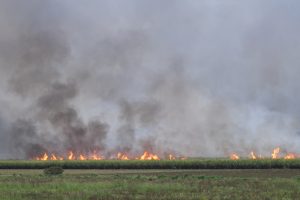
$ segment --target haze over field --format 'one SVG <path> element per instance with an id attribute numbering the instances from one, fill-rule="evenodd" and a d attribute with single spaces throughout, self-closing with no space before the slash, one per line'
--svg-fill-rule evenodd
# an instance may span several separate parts
<path id="1" fill-rule="evenodd" d="M 0 5 L 0 120 L 0 159 L 15 158 L 30 158 L 45 151 L 65 152 L 71 149 L 80 152 L 89 151 L 93 149 L 108 153 L 114 151 L 137 152 L 145 150 L 157 152 L 173 152 L 188 156 L 227 156 L 234 151 L 244 154 L 254 150 L 262 154 L 269 154 L 273 148 L 279 146 L 285 151 L 297 151 L 300 147 L 300 77 L 300 37 L 300 2 L 295 0 L 266 0 L 230 1 L 204 0 L 200 1 L 186 0 L 161 1 L 155 0 L 97 1 L 50 0 L 46 1 L 32 0 L 21 1 L 15 0 L 1 0 Z"/>

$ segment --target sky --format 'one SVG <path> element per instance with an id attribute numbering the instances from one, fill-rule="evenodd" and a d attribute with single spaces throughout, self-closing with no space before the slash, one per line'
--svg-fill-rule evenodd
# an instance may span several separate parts
<path id="1" fill-rule="evenodd" d="M 72 149 L 78 152 L 87 152 L 96 149 L 107 154 L 116 151 L 123 151 L 132 153 L 149 150 L 159 153 L 174 152 L 179 155 L 213 157 L 227 156 L 234 151 L 246 156 L 252 150 L 268 156 L 273 148 L 279 146 L 286 152 L 298 152 L 300 145 L 300 105 L 300 81 L 299 77 L 300 71 L 300 25 L 299 2 L 295 0 L 270 0 L 262 1 L 254 0 L 236 1 L 206 0 L 166 1 L 128 0 L 124 1 L 94 0 L 87 1 L 55 0 L 42 1 L 36 0 L 0 0 L 0 159 L 15 158 L 30 158 L 45 151 L 62 153 Z"/>

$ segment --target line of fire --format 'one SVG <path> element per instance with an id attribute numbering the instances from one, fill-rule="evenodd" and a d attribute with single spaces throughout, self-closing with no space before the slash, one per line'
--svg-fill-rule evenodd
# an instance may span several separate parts
<path id="1" fill-rule="evenodd" d="M 167 154 L 163 156 L 160 156 L 154 153 L 146 151 L 141 154 L 142 155 L 134 156 L 121 152 L 119 152 L 112 156 L 106 157 L 100 153 L 96 151 L 92 151 L 91 153 L 75 153 L 74 151 L 70 151 L 63 155 L 52 153 L 48 153 L 46 152 L 40 155 L 33 158 L 33 160 L 45 161 L 50 160 L 54 160 L 52 161 L 59 160 L 101 160 L 185 160 L 189 158 L 182 156 L 178 156 L 171 154 Z M 272 153 L 268 156 L 263 156 L 252 151 L 246 156 L 241 156 L 237 153 L 233 153 L 228 157 L 232 160 L 247 159 L 257 160 L 258 159 L 284 159 L 288 160 L 300 158 L 300 154 L 292 153 L 282 153 L 280 147 L 276 147 L 278 148 L 273 149 Z"/>

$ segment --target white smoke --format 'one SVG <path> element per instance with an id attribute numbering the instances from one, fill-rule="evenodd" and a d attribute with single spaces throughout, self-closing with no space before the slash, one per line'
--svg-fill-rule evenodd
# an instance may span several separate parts
<path id="1" fill-rule="evenodd" d="M 296 1 L 193 1 L 146 1 L 140 0 L 118 1 L 100 1 L 76 2 L 68 0 L 41 1 L 31 0 L 24 2 L 13 0 L 0 1 L 0 84 L 1 106 L 0 110 L 1 158 L 16 158 L 18 153 L 23 158 L 43 150 L 62 149 L 76 144 L 81 152 L 86 148 L 93 147 L 106 151 L 116 149 L 134 151 L 152 147 L 158 151 L 173 151 L 190 156 L 225 156 L 234 151 L 245 154 L 252 150 L 265 154 L 278 145 L 289 151 L 297 151 L 300 146 L 299 138 L 300 96 L 298 92 L 300 88 L 300 62 L 297 53 L 300 49 L 299 29 L 300 15 L 298 11 L 300 4 Z"/>

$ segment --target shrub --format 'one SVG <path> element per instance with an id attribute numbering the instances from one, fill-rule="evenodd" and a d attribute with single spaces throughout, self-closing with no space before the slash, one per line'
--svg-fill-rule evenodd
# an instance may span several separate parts
<path id="1" fill-rule="evenodd" d="M 49 175 L 59 175 L 63 173 L 63 171 L 64 171 L 62 167 L 58 166 L 52 166 L 48 168 L 45 168 L 44 170 L 44 174 Z"/>

